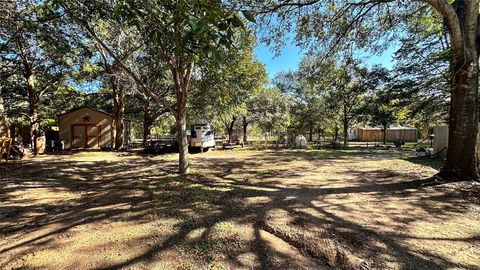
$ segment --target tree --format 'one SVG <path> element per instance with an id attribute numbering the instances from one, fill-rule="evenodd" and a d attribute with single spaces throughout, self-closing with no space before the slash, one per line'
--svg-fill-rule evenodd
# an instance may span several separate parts
<path id="1" fill-rule="evenodd" d="M 389 127 L 396 121 L 396 117 L 395 102 L 391 100 L 383 93 L 370 97 L 367 102 L 369 106 L 366 111 L 368 114 L 368 122 L 373 126 L 380 126 L 382 130 L 383 134 L 383 144 L 386 145 L 386 132 Z"/>
<path id="2" fill-rule="evenodd" d="M 2 88 L 0 84 L 0 137 L 6 137 L 8 133 L 7 118 L 6 120 L 5 112 L 4 103 L 2 95 Z"/>
<path id="3" fill-rule="evenodd" d="M 448 112 L 450 101 L 450 90 L 451 88 L 449 64 L 450 52 L 450 43 L 447 30 L 443 24 L 443 19 L 440 15 L 428 9 L 424 14 L 419 15 L 407 28 L 407 35 L 400 40 L 401 44 L 395 55 L 396 62 L 393 77 L 394 78 L 392 90 L 398 95 L 399 102 L 398 106 L 404 108 L 405 114 L 405 122 L 409 125 L 414 126 L 423 131 L 423 138 L 427 138 L 431 127 L 438 125 L 445 125 L 448 120 Z"/>
<path id="4" fill-rule="evenodd" d="M 290 107 L 292 103 L 290 98 L 277 88 L 265 88 L 252 99 L 252 106 L 255 112 L 256 125 L 265 133 L 275 131 L 284 131 L 290 124 Z"/>
<path id="5" fill-rule="evenodd" d="M 223 3 L 213 0 L 192 1 L 188 0 L 164 1 L 137 0 L 113 2 L 111 6 L 110 2 L 98 1 L 97 3 L 56 0 L 63 10 L 68 12 L 69 16 L 82 25 L 90 34 L 109 54 L 119 65 L 140 87 L 142 91 L 170 110 L 176 119 L 177 131 L 177 139 L 179 146 L 179 174 L 187 174 L 189 169 L 188 154 L 188 145 L 186 128 L 187 112 L 187 102 L 192 90 L 192 79 L 195 74 L 197 64 L 210 61 L 220 61 L 221 51 L 231 49 L 235 29 L 244 26 L 242 15 L 236 11 L 227 9 Z M 117 21 L 137 30 L 140 38 L 151 51 L 156 59 L 166 64 L 173 83 L 174 104 L 170 104 L 170 100 L 159 96 L 141 80 L 115 52 L 100 40 L 94 28 L 87 19 L 81 18 L 79 14 L 87 14 L 92 9 L 98 11 L 99 16 L 113 16 Z M 252 19 L 249 13 L 244 13 L 247 18 Z"/>
<path id="6" fill-rule="evenodd" d="M 73 56 L 68 54 L 72 40 L 67 39 L 65 34 L 69 29 L 61 27 L 57 17 L 50 17 L 45 11 L 46 6 L 43 2 L 29 1 L 8 2 L 4 11 L 7 16 L 2 16 L 0 22 L 0 61 L 7 74 L 6 78 L 11 82 L 11 89 L 25 93 L 18 96 L 27 96 L 30 131 L 34 154 L 38 153 L 37 140 L 40 134 L 40 113 L 42 100 L 53 93 L 66 77 L 66 73 Z"/>
<path id="7" fill-rule="evenodd" d="M 138 28 L 139 32 L 146 34 L 145 38 L 156 45 L 159 59 L 167 63 L 173 81 L 175 96 L 175 102 L 171 111 L 176 118 L 177 132 L 177 139 L 179 146 L 179 174 L 187 174 L 189 169 L 188 154 L 188 145 L 186 129 L 187 117 L 187 101 L 191 92 L 191 81 L 197 64 L 208 60 L 220 61 L 220 50 L 229 50 L 233 43 L 234 29 L 243 25 L 242 17 L 236 12 L 231 12 L 220 2 L 211 0 L 195 1 L 182 0 L 174 1 L 164 1 L 161 6 L 150 1 L 139 0 L 127 2 L 121 9 L 120 15 Z"/>
<path id="8" fill-rule="evenodd" d="M 53 14 L 69 15 L 63 17 L 70 18 L 70 24 L 75 25 L 79 25 L 85 37 L 84 42 L 96 49 L 92 60 L 97 62 L 103 69 L 100 79 L 104 81 L 105 85 L 108 85 L 112 93 L 113 109 L 112 133 L 113 149 L 119 149 L 123 147 L 124 121 L 125 114 L 126 94 L 127 88 L 132 88 L 132 79 L 128 73 L 123 69 L 123 66 L 141 46 L 136 33 L 120 22 L 112 19 L 111 14 L 115 7 L 115 2 L 101 1 L 82 3 L 74 1 L 65 2 L 63 1 L 53 1 L 52 8 L 58 4 L 64 9 L 53 11 Z M 109 13 L 108 17 L 104 16 Z"/>
<path id="9" fill-rule="evenodd" d="M 344 145 L 347 146 L 348 142 L 348 131 L 352 122 L 358 115 L 359 110 L 363 105 L 363 97 L 366 91 L 364 83 L 365 81 L 367 72 L 365 68 L 361 68 L 356 62 L 349 58 L 348 57 L 346 65 L 338 67 L 333 66 L 332 85 L 328 91 L 327 96 L 325 101 L 328 103 L 331 109 L 337 112 L 340 119 L 341 126 L 343 127 Z"/>
<path id="10" fill-rule="evenodd" d="M 239 37 L 235 44 L 236 50 L 230 50 L 221 58 L 225 59 L 221 66 L 217 65 L 213 63 L 205 68 L 200 79 L 195 82 L 195 87 L 198 89 L 192 97 L 191 109 L 194 110 L 196 115 L 202 115 L 211 119 L 215 122 L 220 122 L 224 127 L 228 135 L 230 143 L 232 140 L 232 134 L 236 125 L 240 119 L 245 120 L 247 115 L 247 106 L 249 98 L 261 90 L 267 81 L 267 75 L 264 65 L 254 58 L 254 53 L 255 37 L 248 31 L 238 31 Z M 244 138 L 246 138 L 246 127 L 244 124 Z"/>
<path id="11" fill-rule="evenodd" d="M 348 139 L 348 130 L 351 124 L 356 118 L 359 108 L 363 105 L 362 101 L 365 90 L 364 84 L 366 72 L 365 68 L 360 67 L 358 63 L 349 58 L 346 65 L 339 65 L 332 61 L 325 61 L 320 57 L 314 57 L 308 56 L 301 60 L 299 71 L 280 74 L 276 79 L 276 84 L 283 92 L 287 93 L 294 98 L 295 102 L 292 108 L 292 115 L 296 116 L 294 122 L 299 130 L 310 131 L 310 140 L 312 140 L 312 135 L 313 129 L 318 128 L 320 122 L 325 127 L 325 118 L 334 119 L 333 125 L 334 133 L 334 140 L 338 140 L 338 134 L 340 130 L 340 126 L 343 126 L 344 140 L 344 144 L 347 145 Z"/>
<path id="12" fill-rule="evenodd" d="M 324 86 L 320 80 L 315 81 L 314 77 L 319 78 L 311 73 L 312 69 L 316 64 L 310 62 L 311 58 L 304 58 L 301 62 L 298 71 L 292 71 L 279 73 L 274 80 L 275 86 L 284 93 L 292 98 L 293 102 L 290 113 L 291 113 L 293 127 L 301 131 L 309 133 L 309 141 L 313 141 L 313 131 L 318 128 L 326 117 L 326 111 L 324 107 L 323 93 L 325 92 Z M 323 70 L 325 69 L 319 68 L 318 70 Z"/>
<path id="13" fill-rule="evenodd" d="M 127 88 L 133 88 L 133 82 L 127 73 L 123 70 L 115 59 L 111 59 L 103 47 L 99 44 L 96 44 L 101 55 L 103 66 L 112 92 L 113 100 L 113 135 L 114 149 L 119 149 L 124 147 L 124 124 L 126 100 L 126 94 Z M 128 33 L 120 26 L 114 25 L 112 29 L 107 30 L 108 38 L 104 38 L 104 40 L 109 40 L 110 47 L 115 51 L 115 54 L 125 61 L 132 56 L 139 47 L 135 41 L 135 36 Z"/>
<path id="14" fill-rule="evenodd" d="M 394 84 L 392 79 L 388 70 L 379 66 L 375 66 L 371 70 L 364 74 L 364 85 L 366 93 L 366 101 L 358 110 L 359 117 L 363 118 L 362 120 L 372 126 L 379 127 L 382 129 L 383 137 L 383 144 L 386 144 L 386 132 L 388 128 L 398 120 L 399 110 L 400 105 L 399 102 L 399 94 L 392 90 Z"/>
<path id="15" fill-rule="evenodd" d="M 403 31 L 390 31 L 404 25 L 420 14 L 426 9 L 432 8 L 442 16 L 449 35 L 451 49 L 450 54 L 451 58 L 450 69 L 452 78 L 449 133 L 449 138 L 446 163 L 440 175 L 447 176 L 454 176 L 460 179 L 471 179 L 478 180 L 480 176 L 479 166 L 480 160 L 478 97 L 478 55 L 480 48 L 477 37 L 480 30 L 478 25 L 479 9 L 479 0 L 457 0 L 452 3 L 447 0 L 418 0 L 406 1 L 362 0 L 353 2 L 346 0 L 326 1 L 314 0 L 312 1 L 284 1 L 280 3 L 273 1 L 263 4 L 257 1 L 245 3 L 255 11 L 262 14 L 274 14 L 278 20 L 269 20 L 281 24 L 284 28 L 276 26 L 272 29 L 273 38 L 279 38 L 296 26 L 297 32 L 297 42 L 309 45 L 316 51 L 322 51 L 329 57 L 354 43 L 354 48 L 367 49 L 374 51 L 378 51 L 384 48 L 388 42 L 399 37 Z"/>
<path id="16" fill-rule="evenodd" d="M 128 62 L 128 64 L 135 76 L 142 81 L 143 85 L 135 84 L 135 95 L 138 97 L 142 104 L 141 109 L 143 132 L 143 145 L 146 146 L 147 140 L 156 121 L 163 116 L 170 113 L 170 109 L 163 103 L 160 103 L 155 100 L 162 98 L 166 99 L 170 98 L 170 94 L 172 91 L 172 85 L 171 80 L 165 71 L 167 68 L 165 63 L 156 59 L 155 54 L 147 46 L 147 49 L 136 51 Z M 143 90 L 143 86 L 149 89 L 156 98 L 149 95 Z M 136 115 L 132 115 L 132 117 L 136 117 Z"/>

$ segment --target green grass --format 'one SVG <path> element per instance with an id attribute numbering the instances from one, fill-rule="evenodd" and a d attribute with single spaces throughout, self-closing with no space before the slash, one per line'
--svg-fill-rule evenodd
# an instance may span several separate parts
<path id="1" fill-rule="evenodd" d="M 437 170 L 441 169 L 444 163 L 444 159 L 440 154 L 439 156 L 431 157 L 420 156 L 418 157 L 409 157 L 405 158 L 405 160 L 415 164 L 421 165 L 433 168 Z"/>
<path id="2" fill-rule="evenodd" d="M 301 149 L 282 151 L 277 151 L 279 152 L 274 154 L 287 157 L 301 158 L 309 160 L 318 159 L 328 159 L 345 157 L 356 156 L 369 155 L 373 154 L 378 155 L 385 155 L 395 153 L 400 153 L 395 150 L 379 150 L 375 149 L 347 148 L 341 149 L 325 149 L 307 150 Z"/>

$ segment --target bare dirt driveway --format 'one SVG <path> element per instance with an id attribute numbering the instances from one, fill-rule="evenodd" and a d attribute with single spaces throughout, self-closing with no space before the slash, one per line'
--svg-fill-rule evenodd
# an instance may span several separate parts
<path id="1" fill-rule="evenodd" d="M 414 163 L 397 152 L 381 152 L 317 150 L 289 150 L 269 151 L 235 150 L 192 155 L 192 174 L 186 178 L 176 176 L 176 155 L 144 156 L 128 153 L 88 152 L 54 156 L 45 156 L 29 161 L 0 163 L 0 269 L 292 269 L 468 269 L 480 269 L 480 188 L 478 184 L 465 182 L 444 184 L 430 182 L 435 169 Z"/>

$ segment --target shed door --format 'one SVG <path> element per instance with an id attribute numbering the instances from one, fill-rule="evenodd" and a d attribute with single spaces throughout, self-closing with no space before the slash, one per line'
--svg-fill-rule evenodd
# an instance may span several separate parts
<path id="1" fill-rule="evenodd" d="M 73 133 L 72 135 L 73 141 L 73 147 L 76 148 L 81 148 L 85 147 L 85 126 L 81 125 L 73 125 L 72 129 Z"/>
<path id="2" fill-rule="evenodd" d="M 87 137 L 86 135 L 87 148 L 94 148 L 99 147 L 100 139 L 100 129 L 98 126 L 92 125 L 87 125 L 86 127 Z"/>
<path id="3" fill-rule="evenodd" d="M 95 148 L 99 147 L 101 134 L 100 135 L 101 126 L 92 124 L 72 124 L 72 130 L 73 148 Z"/>

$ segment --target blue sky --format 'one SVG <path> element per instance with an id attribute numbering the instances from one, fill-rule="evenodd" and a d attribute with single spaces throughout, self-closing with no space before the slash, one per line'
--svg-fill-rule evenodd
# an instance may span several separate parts
<path id="1" fill-rule="evenodd" d="M 255 55 L 266 67 L 270 79 L 273 79 L 277 73 L 283 71 L 296 70 L 300 61 L 304 54 L 301 49 L 293 44 L 288 44 L 283 47 L 279 55 L 275 56 L 275 55 L 268 46 L 260 42 L 255 51 Z M 382 65 L 387 68 L 391 68 L 394 63 L 393 58 L 395 50 L 395 47 L 391 47 L 382 54 L 380 55 L 373 55 L 361 52 L 357 53 L 359 57 L 361 57 L 366 65 L 370 67 L 377 64 Z"/>

